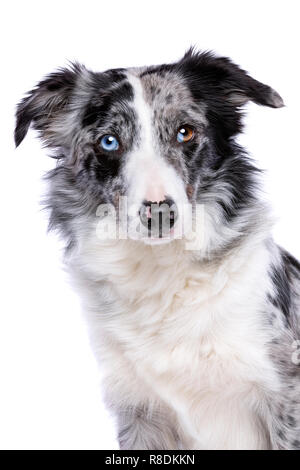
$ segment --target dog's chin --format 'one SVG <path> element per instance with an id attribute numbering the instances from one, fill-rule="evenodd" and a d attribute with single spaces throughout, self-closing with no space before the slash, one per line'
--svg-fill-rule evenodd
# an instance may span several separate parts
<path id="1" fill-rule="evenodd" d="M 152 246 L 169 244 L 175 240 L 175 233 L 173 227 L 170 231 L 166 231 L 160 235 L 159 237 L 157 232 L 155 233 L 141 233 L 136 237 L 132 237 L 137 241 L 142 242 L 143 244 Z"/>
<path id="2" fill-rule="evenodd" d="M 151 246 L 160 245 L 168 244 L 174 241 L 174 238 L 170 237 L 159 237 L 161 238 L 149 237 L 141 238 L 140 241 L 147 245 L 153 245 Z"/>
<path id="3" fill-rule="evenodd" d="M 144 234 L 135 234 L 127 233 L 129 239 L 133 241 L 141 243 L 147 245 L 151 245 L 151 246 L 168 244 L 173 243 L 175 239 L 173 231 L 170 232 L 160 237 L 154 235 L 148 234 L 150 235 Z"/>

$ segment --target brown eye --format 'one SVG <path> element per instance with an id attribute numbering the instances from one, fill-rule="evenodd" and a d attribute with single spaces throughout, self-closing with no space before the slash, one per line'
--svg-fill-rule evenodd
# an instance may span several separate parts
<path id="1" fill-rule="evenodd" d="M 194 136 L 194 130 L 192 127 L 184 125 L 179 128 L 177 132 L 177 141 L 180 143 L 184 143 L 188 142 L 192 140 Z"/>

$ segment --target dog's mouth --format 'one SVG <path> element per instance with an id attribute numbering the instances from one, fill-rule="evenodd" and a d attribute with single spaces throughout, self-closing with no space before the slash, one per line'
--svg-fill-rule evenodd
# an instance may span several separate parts
<path id="1" fill-rule="evenodd" d="M 172 198 L 168 197 L 159 202 L 147 201 L 137 204 L 128 204 L 128 201 L 120 199 L 118 210 L 112 212 L 117 215 L 117 227 L 116 232 L 118 238 L 123 239 L 128 238 L 132 240 L 141 241 L 147 244 L 161 244 L 170 242 L 180 239 L 185 239 L 189 236 L 192 229 L 193 215 L 193 205 L 180 202 L 176 203 Z"/>
<path id="2" fill-rule="evenodd" d="M 144 201 L 139 211 L 139 216 L 141 223 L 147 230 L 147 238 L 153 241 L 166 240 L 171 240 L 174 233 L 174 227 L 178 217 L 178 210 L 175 202 L 171 199 L 166 199 L 157 203 L 150 201 Z"/>

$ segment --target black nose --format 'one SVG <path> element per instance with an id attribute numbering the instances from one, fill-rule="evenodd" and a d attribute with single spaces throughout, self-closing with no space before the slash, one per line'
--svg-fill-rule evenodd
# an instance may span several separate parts
<path id="1" fill-rule="evenodd" d="M 167 198 L 163 201 L 158 202 L 160 203 L 149 201 L 145 201 L 144 200 L 139 212 L 140 219 L 142 223 L 148 230 L 148 236 L 160 237 L 160 238 L 168 234 L 174 225 L 176 221 L 178 216 L 178 212 L 177 207 L 174 201 L 170 198 Z"/>

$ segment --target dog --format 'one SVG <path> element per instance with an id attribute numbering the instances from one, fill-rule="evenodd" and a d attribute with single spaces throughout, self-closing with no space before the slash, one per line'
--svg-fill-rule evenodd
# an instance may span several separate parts
<path id="1" fill-rule="evenodd" d="M 50 228 L 58 231 L 65 241 L 65 261 L 72 282 L 80 296 L 89 327 L 92 348 L 101 365 L 105 402 L 116 419 L 120 449 L 300 449 L 300 369 L 298 357 L 300 330 L 300 263 L 273 241 L 271 211 L 261 194 L 260 171 L 235 139 L 242 130 L 243 107 L 248 101 L 274 108 L 285 106 L 277 91 L 254 79 L 228 58 L 190 48 L 179 61 L 164 65 L 114 69 L 96 74 L 76 62 L 45 77 L 19 104 L 16 113 L 15 146 L 22 142 L 31 124 L 57 161 L 56 167 L 47 174 Z"/>

